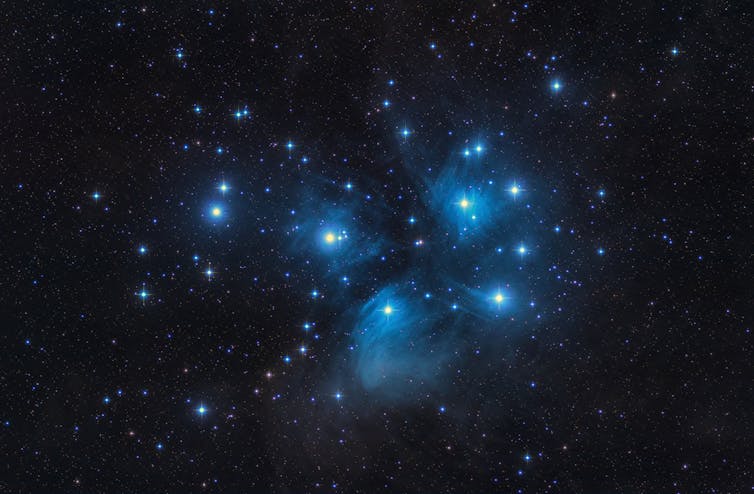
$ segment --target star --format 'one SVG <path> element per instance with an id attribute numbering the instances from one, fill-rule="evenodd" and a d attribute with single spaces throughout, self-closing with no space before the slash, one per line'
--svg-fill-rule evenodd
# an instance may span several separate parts
<path id="1" fill-rule="evenodd" d="M 101 194 L 99 192 L 95 191 L 92 195 L 91 197 L 96 201 L 97 201 L 101 198 Z"/>
<path id="2" fill-rule="evenodd" d="M 464 198 L 458 203 L 461 208 L 465 210 L 466 209 L 472 204 L 465 198 Z"/>
<path id="3" fill-rule="evenodd" d="M 499 292 L 495 294 L 494 299 L 497 304 L 501 304 L 504 300 L 505 298 L 503 294 Z"/>
<path id="4" fill-rule="evenodd" d="M 205 406 L 204 405 L 200 405 L 200 406 L 196 408 L 196 412 L 201 416 L 205 415 L 207 412 L 207 410 Z"/>
<path id="5" fill-rule="evenodd" d="M 388 316 L 392 314 L 394 310 L 391 305 L 387 304 L 382 310 L 384 314 Z"/>
<path id="6" fill-rule="evenodd" d="M 559 92 L 562 88 L 562 84 L 559 80 L 555 80 L 551 82 L 550 86 L 554 93 L 555 92 Z"/>
<path id="7" fill-rule="evenodd" d="M 146 254 L 147 250 L 147 247 L 143 245 L 140 245 L 138 249 L 139 254 L 143 255 Z"/>
<path id="8" fill-rule="evenodd" d="M 520 193 L 525 191 L 524 190 L 518 183 L 514 181 L 510 188 L 508 190 L 511 194 L 515 200 Z"/>
<path id="9" fill-rule="evenodd" d="M 330 232 L 328 232 L 327 234 L 326 232 L 324 239 L 327 244 L 332 244 L 336 241 L 336 237 L 334 233 Z"/>

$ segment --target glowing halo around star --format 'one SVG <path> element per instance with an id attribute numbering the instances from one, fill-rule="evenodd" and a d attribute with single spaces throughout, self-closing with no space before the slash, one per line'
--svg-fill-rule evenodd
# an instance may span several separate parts
<path id="1" fill-rule="evenodd" d="M 213 203 L 208 206 L 206 211 L 206 215 L 210 220 L 215 222 L 224 219 L 226 215 L 226 211 L 225 207 L 221 204 L 217 203 Z"/>

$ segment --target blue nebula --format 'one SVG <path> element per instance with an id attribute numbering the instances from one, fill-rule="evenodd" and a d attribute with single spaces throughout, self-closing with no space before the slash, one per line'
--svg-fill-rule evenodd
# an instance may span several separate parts
<path id="1" fill-rule="evenodd" d="M 389 286 L 383 289 L 359 310 L 351 336 L 353 367 L 358 382 L 363 389 L 387 399 L 400 400 L 406 397 L 405 390 L 415 387 L 431 387 L 437 385 L 444 369 L 443 365 L 449 357 L 450 346 L 447 336 L 438 334 L 439 311 L 431 310 L 421 296 L 408 289 L 402 289 L 397 286 Z"/>

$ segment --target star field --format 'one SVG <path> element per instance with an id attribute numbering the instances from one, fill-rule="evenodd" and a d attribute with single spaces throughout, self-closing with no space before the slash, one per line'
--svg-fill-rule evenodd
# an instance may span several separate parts
<path id="1" fill-rule="evenodd" d="M 4 13 L 3 233 L 3 333 L 0 492 L 296 492 L 735 493 L 753 490 L 751 232 L 752 66 L 744 45 L 752 14 L 744 5 L 496 3 L 253 3 L 47 5 L 32 1 Z"/>

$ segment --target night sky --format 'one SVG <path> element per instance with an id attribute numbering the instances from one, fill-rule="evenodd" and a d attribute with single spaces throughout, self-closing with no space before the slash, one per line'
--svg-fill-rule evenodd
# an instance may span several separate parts
<path id="1" fill-rule="evenodd" d="M 745 2 L 670 3 L 442 2 L 60 2 L 19 2 L 2 10 L 0 165 L 2 172 L 0 420 L 0 492 L 463 493 L 742 493 L 754 490 L 754 369 L 752 272 L 753 18 Z"/>

